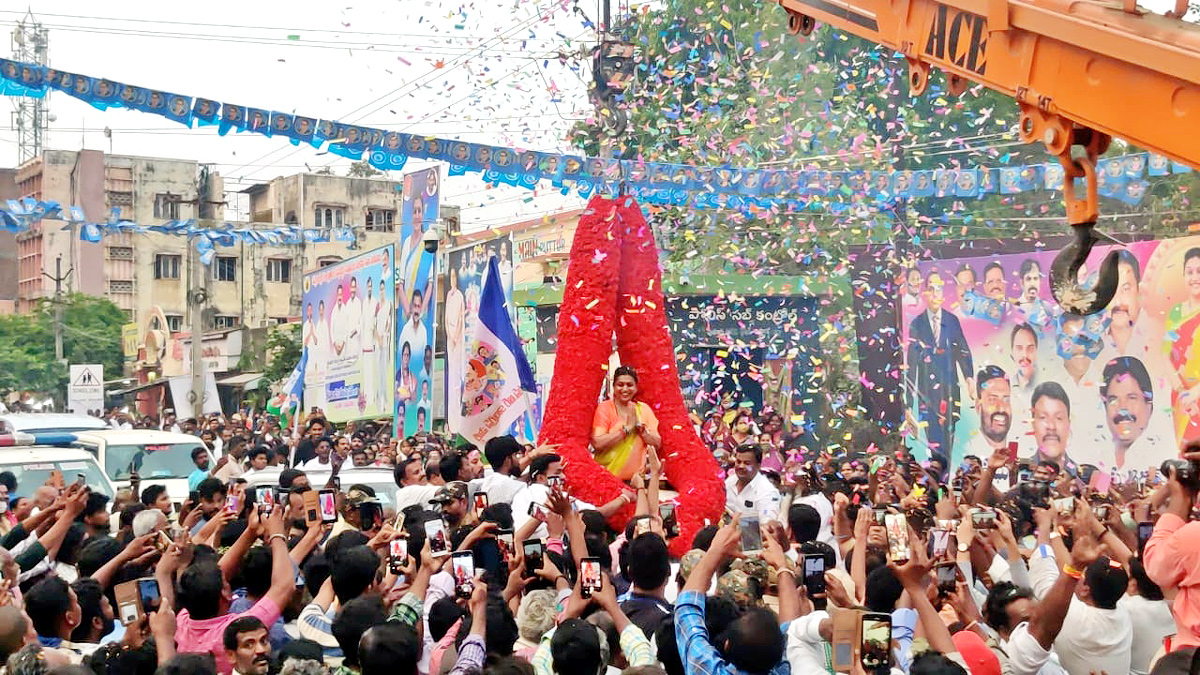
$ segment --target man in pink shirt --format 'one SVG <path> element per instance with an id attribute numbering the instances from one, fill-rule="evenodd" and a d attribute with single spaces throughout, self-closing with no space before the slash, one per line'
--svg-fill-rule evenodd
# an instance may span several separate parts
<path id="1" fill-rule="evenodd" d="M 193 562 L 180 573 L 176 594 L 175 573 L 179 565 L 180 553 L 175 545 L 163 558 L 155 570 L 162 594 L 175 607 L 179 607 L 175 637 L 178 652 L 208 652 L 214 654 L 219 674 L 226 675 L 232 672 L 232 665 L 228 659 L 223 641 L 224 629 L 237 618 L 253 616 L 269 627 L 280 617 L 282 608 L 288 603 L 295 586 L 292 563 L 288 554 L 287 541 L 283 531 L 283 510 L 277 506 L 262 523 L 264 539 L 272 554 L 272 569 L 271 586 L 261 599 L 247 611 L 239 614 L 227 614 L 231 599 L 231 589 L 216 560 L 208 559 Z"/>
<path id="2" fill-rule="evenodd" d="M 1168 480 L 1151 496 L 1151 509 L 1156 509 L 1166 502 L 1166 510 L 1159 518 L 1145 547 L 1143 558 L 1147 575 L 1169 596 L 1175 591 L 1172 607 L 1178 632 L 1170 641 L 1170 650 L 1174 651 L 1184 647 L 1200 647 L 1200 522 L 1189 522 L 1191 509 L 1200 483 L 1200 475 L 1192 475 L 1179 480 L 1178 471 L 1173 470 Z M 1199 454 L 1194 446 L 1183 456 L 1190 461 L 1189 474 L 1197 474 Z"/>

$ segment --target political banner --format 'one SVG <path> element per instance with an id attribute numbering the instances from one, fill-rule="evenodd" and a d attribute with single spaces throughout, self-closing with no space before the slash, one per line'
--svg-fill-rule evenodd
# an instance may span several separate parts
<path id="1" fill-rule="evenodd" d="M 403 436 L 429 432 L 432 428 L 432 411 L 434 331 L 436 312 L 436 254 L 425 250 L 423 239 L 427 231 L 433 230 L 438 219 L 441 179 L 439 166 L 403 176 L 399 253 L 396 266 L 396 321 L 398 336 L 395 346 L 396 358 L 395 374 L 394 429 Z"/>
<path id="2" fill-rule="evenodd" d="M 530 400 L 537 390 L 531 369 L 523 352 L 504 299 L 497 259 L 492 257 L 488 264 L 473 333 L 467 348 L 471 356 L 465 367 L 465 381 L 457 406 L 462 419 L 460 433 L 477 447 L 483 447 L 487 440 L 510 431 L 509 427 L 525 415 L 530 406 Z"/>
<path id="3" fill-rule="evenodd" d="M 445 297 L 446 367 L 447 424 L 450 431 L 457 433 L 462 429 L 461 407 L 455 403 L 461 401 L 466 364 L 470 357 L 467 343 L 475 333 L 484 279 L 487 273 L 489 260 L 494 256 L 498 262 L 499 277 L 506 306 L 512 308 L 513 263 L 511 241 L 507 236 L 476 243 L 448 253 L 447 288 Z"/>
<path id="4" fill-rule="evenodd" d="M 391 412 L 393 359 L 395 339 L 394 307 L 395 299 L 394 245 L 388 245 L 305 275 L 303 282 L 303 307 L 302 340 L 306 367 L 303 373 L 305 405 L 321 407 L 330 421 L 338 422 L 386 416 Z"/>
<path id="5" fill-rule="evenodd" d="M 1167 458 L 1177 456 L 1182 441 L 1200 439 L 1200 236 L 1117 246 L 1119 280 L 1115 297 L 1103 312 L 1087 317 L 1064 313 L 1050 294 L 1048 272 L 1056 250 L 926 261 L 906 270 L 901 280 L 902 342 L 906 365 L 904 373 L 905 415 L 917 455 L 934 451 L 947 456 L 954 467 L 968 454 L 985 460 L 995 449 L 1016 442 L 1019 458 L 1052 462 L 1067 472 L 1078 472 L 1087 464 L 1123 477 L 1149 472 Z M 1111 248 L 1099 246 L 1083 269 L 1084 283 L 1093 283 L 1100 260 Z"/>

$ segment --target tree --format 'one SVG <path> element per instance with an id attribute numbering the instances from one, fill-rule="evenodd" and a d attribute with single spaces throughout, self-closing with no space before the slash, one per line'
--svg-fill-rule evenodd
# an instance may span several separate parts
<path id="1" fill-rule="evenodd" d="M 349 168 L 347 172 L 347 176 L 354 177 L 367 177 L 382 176 L 383 172 L 378 170 L 372 166 L 366 161 L 358 161 L 350 164 Z"/>
<path id="2" fill-rule="evenodd" d="M 68 376 L 67 364 L 97 363 L 103 365 L 107 376 L 113 377 L 123 372 L 124 361 L 121 326 L 128 321 L 124 312 L 108 299 L 76 293 L 63 297 L 62 328 L 65 365 L 56 361 L 54 350 L 54 302 L 46 299 L 32 313 L 0 316 L 0 393 L 31 391 L 50 394 L 58 401 L 64 401 Z"/>
<path id="3" fill-rule="evenodd" d="M 300 323 L 287 323 L 272 327 L 267 338 L 266 345 L 267 363 L 263 370 L 265 379 L 269 383 L 281 383 L 287 379 L 300 360 L 302 355 Z"/>

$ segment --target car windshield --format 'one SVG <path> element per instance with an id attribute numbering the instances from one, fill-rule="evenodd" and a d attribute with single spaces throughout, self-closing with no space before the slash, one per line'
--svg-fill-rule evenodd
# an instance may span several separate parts
<path id="1" fill-rule="evenodd" d="M 131 469 L 136 470 L 142 479 L 154 479 L 185 478 L 197 468 L 190 457 L 193 448 L 200 447 L 199 443 L 191 442 L 187 443 L 132 445 L 107 445 L 104 458 L 105 470 L 111 480 L 129 480 Z"/>
<path id="2" fill-rule="evenodd" d="M 68 485 L 76 481 L 79 474 L 83 474 L 86 483 L 94 492 L 114 497 L 98 466 L 94 461 L 76 460 L 72 461 L 46 462 L 34 462 L 19 464 L 0 464 L 0 471 L 8 471 L 13 473 L 19 486 L 38 486 L 46 484 L 55 470 L 60 471 L 63 477 L 64 485 Z"/>

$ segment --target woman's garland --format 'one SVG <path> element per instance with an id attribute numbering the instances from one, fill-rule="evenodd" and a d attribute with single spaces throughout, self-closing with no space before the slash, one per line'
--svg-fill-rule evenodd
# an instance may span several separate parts
<path id="1" fill-rule="evenodd" d="M 621 363 L 633 366 L 638 373 L 639 399 L 654 408 L 663 442 L 662 458 L 667 478 L 678 491 L 680 536 L 669 542 L 672 555 L 680 556 L 689 549 L 696 531 L 720 517 L 725 499 L 715 460 L 698 438 L 687 416 L 666 318 L 657 253 L 651 230 L 634 199 L 626 197 L 615 200 L 594 196 L 580 220 L 571 249 L 566 286 L 559 316 L 557 358 L 539 442 L 558 444 L 571 493 L 592 504 L 602 504 L 619 497 L 625 485 L 595 461 L 590 452 L 591 425 L 606 371 L 615 329 Z M 634 511 L 633 504 L 620 509 L 609 522 L 621 529 Z"/>

